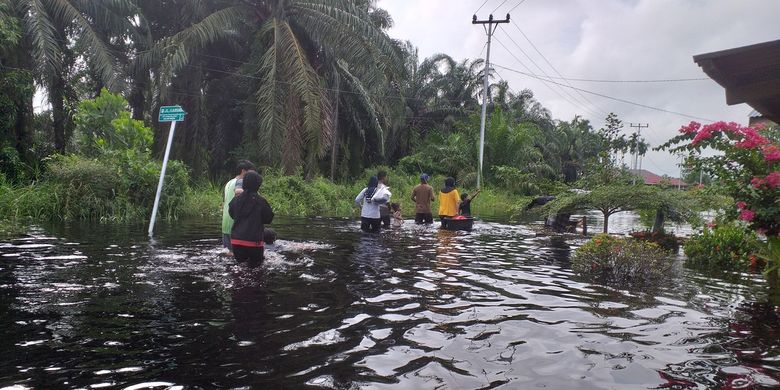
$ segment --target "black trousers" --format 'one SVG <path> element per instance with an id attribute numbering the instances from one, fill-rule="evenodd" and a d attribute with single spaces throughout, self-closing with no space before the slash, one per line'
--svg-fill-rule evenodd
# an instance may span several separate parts
<path id="1" fill-rule="evenodd" d="M 391 226 L 391 216 L 389 215 L 383 215 L 385 216 L 381 216 L 380 219 L 382 223 L 382 227 L 385 228 L 390 228 Z"/>
<path id="2" fill-rule="evenodd" d="M 369 232 L 373 233 L 379 231 L 381 226 L 381 218 L 369 218 L 361 217 L 361 230 L 365 232 Z"/>
<path id="3" fill-rule="evenodd" d="M 233 245 L 233 251 L 235 259 L 239 262 L 247 262 L 251 266 L 255 266 L 259 265 L 263 262 L 264 258 L 264 247 L 250 247 L 235 245 Z"/>
<path id="4" fill-rule="evenodd" d="M 415 218 L 415 223 L 420 224 L 432 224 L 433 222 L 433 217 L 431 213 L 416 213 Z"/>

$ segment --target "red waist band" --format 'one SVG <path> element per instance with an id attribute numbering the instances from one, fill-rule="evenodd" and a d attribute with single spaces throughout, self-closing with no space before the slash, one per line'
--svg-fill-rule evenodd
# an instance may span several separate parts
<path id="1" fill-rule="evenodd" d="M 264 242 L 262 241 L 257 242 L 251 241 L 241 240 L 235 239 L 231 239 L 230 241 L 232 245 L 234 245 L 246 247 L 263 248 L 264 246 Z"/>

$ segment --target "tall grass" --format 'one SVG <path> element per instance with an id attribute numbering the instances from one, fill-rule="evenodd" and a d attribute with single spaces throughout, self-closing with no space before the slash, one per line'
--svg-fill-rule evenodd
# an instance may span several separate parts
<path id="1" fill-rule="evenodd" d="M 92 160 L 75 158 L 64 161 L 40 182 L 19 186 L 14 186 L 0 180 L 0 214 L 7 219 L 22 220 L 98 220 L 112 222 L 123 222 L 147 220 L 151 211 L 156 180 L 151 180 L 159 173 L 147 168 L 129 177 L 119 174 L 116 167 Z M 379 168 L 388 172 L 390 189 L 393 194 L 391 201 L 400 203 L 403 215 L 408 218 L 414 216 L 414 204 L 411 199 L 412 188 L 420 182 L 418 176 L 380 167 L 366 171 L 352 183 L 340 184 L 321 177 L 308 181 L 299 176 L 284 176 L 276 172 L 267 172 L 260 192 L 269 202 L 277 215 L 306 216 L 356 217 L 360 214 L 353 200 Z M 186 184 L 186 171 L 167 175 L 161 210 L 161 218 L 219 218 L 222 210 L 223 184 L 212 183 L 191 187 Z M 509 217 L 508 211 L 517 198 L 506 191 L 490 188 L 484 189 L 472 206 L 472 210 L 476 216 Z M 430 182 L 437 197 L 445 177 L 436 176 Z M 433 214 L 437 215 L 438 201 L 433 203 Z M 473 194 L 474 189 L 458 189 Z"/>

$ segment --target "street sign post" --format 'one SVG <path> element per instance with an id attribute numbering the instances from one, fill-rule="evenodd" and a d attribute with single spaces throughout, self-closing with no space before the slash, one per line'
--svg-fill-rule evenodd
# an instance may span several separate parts
<path id="1" fill-rule="evenodd" d="M 158 120 L 160 122 L 171 122 L 168 138 L 158 184 L 155 200 L 148 230 L 148 233 L 150 237 L 152 236 L 156 218 L 158 211 L 160 198 L 171 147 L 177 122 L 184 120 L 186 113 L 181 106 L 176 105 L 174 106 L 161 106 L 159 111 Z"/>

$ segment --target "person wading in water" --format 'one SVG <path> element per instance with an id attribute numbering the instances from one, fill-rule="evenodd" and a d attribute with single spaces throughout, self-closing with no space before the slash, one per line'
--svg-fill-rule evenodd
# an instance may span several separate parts
<path id="1" fill-rule="evenodd" d="M 369 180 L 367 187 L 360 192 L 355 199 L 355 203 L 361 207 L 361 229 L 365 232 L 377 232 L 380 230 L 381 222 L 379 206 L 387 202 L 389 198 L 389 192 L 385 191 L 379 191 L 379 181 L 376 176 L 372 176 Z"/>
<path id="2" fill-rule="evenodd" d="M 239 262 L 248 262 L 250 266 L 258 266 L 264 259 L 264 225 L 272 222 L 274 215 L 272 208 L 264 198 L 257 193 L 262 182 L 262 178 L 257 172 L 251 171 L 244 176 L 243 187 L 243 192 L 235 197 L 229 204 L 229 213 L 234 222 L 231 232 L 231 242 L 235 259 Z"/>
<path id="3" fill-rule="evenodd" d="M 415 223 L 420 224 L 433 224 L 433 219 L 431 207 L 431 203 L 435 200 L 433 188 L 428 184 L 429 178 L 428 174 L 422 173 L 420 177 L 420 183 L 413 188 L 411 199 L 415 204 Z"/>

